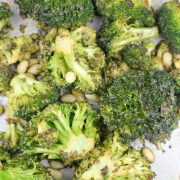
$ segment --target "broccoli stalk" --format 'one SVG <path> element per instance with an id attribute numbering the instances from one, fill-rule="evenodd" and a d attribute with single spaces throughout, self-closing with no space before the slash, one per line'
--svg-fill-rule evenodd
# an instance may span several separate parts
<path id="1" fill-rule="evenodd" d="M 106 52 L 109 57 L 113 57 L 118 58 L 121 51 L 126 45 L 134 43 L 140 42 L 157 37 L 158 35 L 158 28 L 156 27 L 141 28 L 137 27 L 133 27 L 126 24 L 121 21 L 118 20 L 114 22 L 109 24 L 105 23 L 102 26 L 99 32 L 99 36 L 98 41 L 101 48 Z"/>
<path id="2" fill-rule="evenodd" d="M 60 42 L 58 48 L 58 52 L 63 54 L 63 59 L 64 57 L 65 62 L 70 69 L 76 74 L 80 81 L 88 86 L 89 86 L 90 89 L 96 89 L 95 84 L 92 79 L 92 78 L 86 69 L 83 68 L 76 60 L 75 54 L 74 51 L 74 45 L 76 42 L 72 40 L 74 39 L 68 38 L 61 38 L 57 41 Z M 80 48 L 82 47 L 78 47 L 76 48 Z"/>
<path id="3" fill-rule="evenodd" d="M 96 147 L 92 152 L 85 160 L 81 162 L 78 168 L 76 169 L 74 179 L 82 180 L 86 179 L 87 180 L 96 179 L 100 180 L 107 179 L 141 179 L 139 180 L 150 179 L 154 177 L 153 172 L 152 172 L 148 163 L 142 156 L 139 152 L 133 149 L 128 147 L 126 144 L 122 144 L 121 140 L 119 137 L 119 135 L 115 134 L 114 137 L 108 137 L 105 141 L 103 145 L 103 146 Z"/>
<path id="4" fill-rule="evenodd" d="M 41 110 L 49 104 L 54 102 L 58 99 L 59 95 L 59 90 L 56 88 L 52 87 L 47 83 L 38 81 L 26 74 L 19 74 L 12 79 L 10 84 L 11 88 L 7 93 L 7 95 L 9 99 L 9 105 L 7 105 L 6 109 L 7 117 L 12 119 L 16 117 L 19 117 L 27 120 L 34 114 L 40 110 Z"/>
<path id="5" fill-rule="evenodd" d="M 97 130 L 97 123 L 99 118 L 96 111 L 92 109 L 90 105 L 86 103 L 76 103 L 74 104 L 59 104 L 49 105 L 43 112 L 39 114 L 30 121 L 30 130 L 26 133 L 29 137 L 22 141 L 26 147 L 23 153 L 29 155 L 37 154 L 41 154 L 44 156 L 48 156 L 49 159 L 63 159 L 68 163 L 72 161 L 83 159 L 94 147 L 98 137 Z"/>

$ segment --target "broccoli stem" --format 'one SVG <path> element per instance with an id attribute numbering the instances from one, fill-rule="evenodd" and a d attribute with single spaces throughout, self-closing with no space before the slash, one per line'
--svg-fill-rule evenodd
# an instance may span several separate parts
<path id="1" fill-rule="evenodd" d="M 59 48 L 61 52 L 62 50 L 63 56 L 64 54 L 64 59 L 69 68 L 76 74 L 77 74 L 77 78 L 78 76 L 80 80 L 85 82 L 89 85 L 88 86 L 92 87 L 93 90 L 95 87 L 95 86 L 94 82 L 93 82 L 91 77 L 86 70 L 81 67 L 77 62 L 77 60 L 75 56 L 73 46 L 74 46 L 74 42 L 71 41 L 73 40 L 66 38 L 62 38 L 59 40 L 61 43 Z"/>
<path id="2" fill-rule="evenodd" d="M 112 45 L 111 47 L 113 52 L 117 52 L 122 50 L 126 44 L 132 43 L 134 42 L 143 41 L 153 38 L 157 37 L 159 33 L 157 27 L 147 28 L 135 28 L 131 27 L 128 31 L 127 29 L 127 34 L 125 29 L 125 33 L 113 40 L 111 44 Z"/>
<path id="3" fill-rule="evenodd" d="M 47 157 L 57 157 L 54 159 L 59 158 L 59 153 L 60 149 L 58 150 L 54 149 L 50 149 L 38 147 L 33 147 L 33 148 L 29 150 L 25 150 L 24 153 L 28 155 L 39 154 L 44 154 L 49 156 Z"/>

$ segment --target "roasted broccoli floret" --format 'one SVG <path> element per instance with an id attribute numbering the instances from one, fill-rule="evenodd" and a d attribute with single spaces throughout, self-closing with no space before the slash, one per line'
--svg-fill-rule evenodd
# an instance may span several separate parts
<path id="1" fill-rule="evenodd" d="M 59 90 L 56 88 L 52 87 L 47 83 L 38 81 L 27 74 L 19 74 L 12 79 L 10 83 L 11 89 L 7 92 L 8 100 L 9 98 L 9 103 L 6 108 L 7 117 L 9 118 L 20 117 L 20 118 L 28 120 L 32 115 L 46 107 L 49 104 L 54 102 L 58 99 L 59 95 Z"/>
<path id="2" fill-rule="evenodd" d="M 132 179 L 145 180 L 152 179 L 154 175 L 150 168 L 149 164 L 148 163 L 142 156 L 139 152 L 133 149 L 128 147 L 127 145 L 123 144 L 117 135 L 116 135 L 112 138 L 113 137 L 108 137 L 108 139 L 103 143 L 105 144 L 101 147 L 96 147 L 93 151 L 85 160 L 81 162 L 79 166 L 76 170 L 74 180 L 78 179 L 79 180 L 87 180 L 96 179 L 101 180 L 108 179 L 106 180 L 115 179 Z"/>
<path id="3" fill-rule="evenodd" d="M 5 33 L 6 33 L 9 28 L 10 26 L 11 28 L 10 18 L 12 14 L 12 13 L 8 8 L 7 10 L 4 6 L 0 6 L 0 37 L 3 37 Z"/>
<path id="4" fill-rule="evenodd" d="M 72 32 L 62 29 L 59 30 L 59 34 L 56 38 L 55 44 L 54 55 L 50 59 L 47 66 L 46 71 L 46 79 L 54 85 L 59 87 L 68 86 L 73 84 L 74 88 L 80 90 L 84 92 L 92 92 L 97 91 L 102 82 L 102 77 L 101 72 L 105 64 L 105 59 L 104 54 L 101 50 L 96 44 L 96 32 L 90 28 L 86 27 L 82 27 Z M 73 73 L 75 77 L 73 82 L 68 82 L 66 76 L 69 72 Z"/>
<path id="5" fill-rule="evenodd" d="M 177 1 L 173 0 L 173 1 L 168 2 L 163 5 L 159 12 L 158 22 L 161 33 L 163 37 L 168 43 L 173 52 L 178 53 L 180 53 L 180 3 Z"/>
<path id="6" fill-rule="evenodd" d="M 11 67 L 4 65 L 1 61 L 0 64 L 0 92 L 4 91 L 2 92 L 4 92 L 8 90 L 10 86 L 10 81 L 13 77 L 14 73 Z"/>
<path id="7" fill-rule="evenodd" d="M 138 138 L 143 140 L 145 139 L 149 140 L 154 143 L 159 144 L 167 139 L 170 135 L 172 131 L 177 127 L 178 121 L 176 117 L 177 113 L 176 100 L 174 93 L 175 86 L 172 78 L 167 72 L 163 71 L 152 70 L 150 71 L 131 71 L 126 73 L 122 76 L 115 79 L 113 83 L 102 96 L 100 104 L 101 108 L 101 113 L 104 118 L 104 122 L 106 123 L 110 130 L 118 129 L 121 135 L 125 142 L 129 142 L 133 141 Z"/>
<path id="8" fill-rule="evenodd" d="M 129 71 L 130 68 L 129 67 L 126 63 L 121 61 L 117 61 L 109 60 L 106 65 L 104 75 L 105 73 L 104 77 L 105 75 L 105 84 L 107 85 L 111 84 L 116 77 L 122 76 L 125 72 Z"/>
<path id="9" fill-rule="evenodd" d="M 106 17 L 111 20 L 115 20 L 119 19 L 120 20 L 124 20 L 124 19 L 129 23 L 135 24 L 138 26 L 144 27 L 145 26 L 154 26 L 155 22 L 154 16 L 152 10 L 151 11 L 148 5 L 147 0 L 143 0 L 139 1 L 135 0 L 96 0 L 96 4 L 97 10 L 99 14 Z"/>
<path id="10" fill-rule="evenodd" d="M 8 64 L 13 64 L 17 62 L 17 61 L 21 61 L 27 59 L 25 58 L 30 58 L 31 54 L 32 54 L 38 51 L 39 48 L 37 43 L 36 41 L 37 37 L 36 34 L 34 34 L 30 36 L 24 36 L 18 37 L 8 38 L 1 40 L 0 41 L 0 61 L 5 62 L 3 63 L 10 65 Z"/>
<path id="11" fill-rule="evenodd" d="M 112 57 L 119 58 L 119 55 L 121 51 L 126 45 L 144 41 L 149 39 L 154 38 L 158 36 L 158 28 L 156 27 L 141 28 L 137 27 L 133 27 L 119 20 L 118 20 L 114 22 L 106 22 L 102 25 L 100 30 L 98 34 L 98 38 L 97 39 L 100 46 L 106 53 L 109 57 Z"/>
<path id="12" fill-rule="evenodd" d="M 18 156 L 13 155 L 13 157 L 9 157 L 11 156 L 5 151 L 0 151 L 0 154 L 3 154 L 3 158 L 1 155 L 0 160 L 0 179 L 7 180 L 15 180 L 13 179 L 22 180 L 36 180 L 34 179 L 42 180 L 46 179 L 47 180 L 53 180 L 52 176 L 49 173 L 42 165 L 32 159 L 28 159 L 24 157 Z M 4 156 L 5 155 L 7 156 Z"/>
<path id="13" fill-rule="evenodd" d="M 126 46 L 125 47 L 122 52 L 122 57 L 123 61 L 127 63 L 127 65 L 134 69 L 145 70 L 151 69 L 153 64 L 153 61 L 151 55 L 152 55 L 152 51 L 155 50 L 155 46 L 154 42 L 148 42 L 150 43 L 142 44 L 130 44 Z"/>
<path id="14" fill-rule="evenodd" d="M 42 0 L 37 1 L 35 0 L 16 0 L 17 2 L 20 6 L 21 12 L 26 14 L 27 13 L 34 19 L 38 21 L 43 25 L 45 26 L 56 27 L 61 27 L 70 28 L 84 25 L 90 21 L 92 20 L 94 13 L 94 9 L 93 4 L 91 0 L 75 0 L 71 1 L 57 0 L 50 1 Z"/>
<path id="15" fill-rule="evenodd" d="M 94 148 L 95 144 L 98 139 L 98 132 L 97 132 L 99 120 L 99 116 L 96 111 L 92 109 L 90 105 L 84 102 L 79 103 L 69 104 L 57 104 L 49 105 L 43 112 L 32 118 L 30 122 L 30 127 L 28 132 L 27 130 L 27 137 L 22 140 L 23 147 L 25 147 L 23 153 L 27 155 L 35 155 L 40 154 L 44 156 L 48 156 L 49 159 L 61 159 L 68 163 L 73 161 L 80 160 L 87 156 L 88 153 Z"/>

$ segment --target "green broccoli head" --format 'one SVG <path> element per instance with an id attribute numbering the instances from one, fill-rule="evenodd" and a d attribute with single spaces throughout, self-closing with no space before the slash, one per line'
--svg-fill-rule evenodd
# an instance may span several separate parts
<path id="1" fill-rule="evenodd" d="M 139 152 L 130 148 L 125 144 L 122 144 L 121 140 L 120 139 L 116 134 L 112 139 L 112 137 L 108 137 L 103 146 L 96 147 L 93 151 L 85 160 L 81 162 L 79 166 L 76 170 L 74 179 L 83 180 L 87 180 L 96 179 L 101 180 L 108 179 L 137 179 L 141 180 L 148 179 L 152 179 L 154 175 L 150 168 L 149 164 L 148 163 L 142 156 Z"/>
<path id="2" fill-rule="evenodd" d="M 158 20 L 159 27 L 163 37 L 168 43 L 171 49 L 176 53 L 180 53 L 180 3 L 177 1 L 174 0 L 164 4 L 162 8 L 160 10 Z"/>
<path id="3" fill-rule="evenodd" d="M 67 163 L 78 160 L 82 159 L 93 149 L 98 138 L 97 128 L 99 120 L 99 116 L 96 111 L 92 109 L 90 105 L 84 102 L 79 103 L 69 104 L 57 104 L 49 105 L 44 111 L 33 118 L 30 122 L 30 127 L 27 133 L 28 137 L 23 140 L 22 141 L 26 148 L 23 153 L 29 155 L 37 154 L 41 154 L 44 156 L 48 156 L 49 159 L 63 159 Z"/>
<path id="4" fill-rule="evenodd" d="M 39 49 L 38 45 L 36 41 L 37 37 L 36 35 L 31 35 L 33 36 L 24 36 L 18 37 L 8 38 L 1 40 L 0 41 L 0 60 L 6 64 L 13 64 L 17 62 L 17 61 L 21 61 L 24 60 L 27 55 L 29 56 L 34 53 Z"/>
<path id="5" fill-rule="evenodd" d="M 8 29 L 11 25 L 10 20 L 10 16 L 11 18 L 12 12 L 10 10 L 5 8 L 6 7 L 0 6 L 0 36 L 2 36 L 6 33 Z"/>
<path id="6" fill-rule="evenodd" d="M 99 14 L 106 17 L 111 20 L 124 20 L 131 24 L 137 24 L 137 25 L 142 27 L 147 26 L 154 26 L 155 22 L 154 16 L 153 13 L 148 6 L 148 4 L 146 0 L 139 1 L 133 0 L 96 0 L 96 4 L 97 10 Z"/>
<path id="7" fill-rule="evenodd" d="M 101 50 L 96 44 L 96 35 L 95 31 L 90 28 L 86 27 L 82 27 L 70 33 L 69 31 L 62 29 L 59 31 L 59 35 L 56 38 L 55 42 L 54 55 L 50 59 L 47 66 L 46 71 L 46 79 L 53 84 L 59 87 L 68 86 L 72 84 L 74 88 L 80 90 L 84 92 L 92 92 L 97 91 L 102 82 L 102 77 L 101 72 L 105 64 L 105 59 L 104 54 Z M 75 77 L 75 82 L 70 83 L 66 80 L 66 76 L 68 72 L 72 72 Z"/>
<path id="8" fill-rule="evenodd" d="M 132 0 L 96 0 L 96 7 L 99 14 L 99 15 L 107 17 L 110 19 L 114 20 L 121 19 L 121 20 L 125 18 L 126 19 L 130 17 L 133 8 L 133 4 Z"/>
<path id="9" fill-rule="evenodd" d="M 158 36 L 158 28 L 156 27 L 152 27 L 144 28 L 134 27 L 130 26 L 123 22 L 119 20 L 118 20 L 114 22 L 106 22 L 102 25 L 100 30 L 98 34 L 98 43 L 100 46 L 106 53 L 109 57 L 118 58 L 119 58 L 119 55 L 124 47 L 129 44 L 131 43 L 132 44 L 144 41 L 149 39 L 154 38 Z"/>
<path id="10" fill-rule="evenodd" d="M 128 142 L 133 141 L 138 138 L 141 139 L 145 139 L 149 140 L 154 143 L 160 143 L 165 141 L 170 135 L 172 131 L 177 127 L 178 121 L 176 117 L 177 113 L 176 100 L 174 93 L 174 84 L 173 79 L 167 72 L 163 71 L 152 70 L 150 71 L 139 71 L 133 72 L 133 71 L 125 73 L 123 76 L 116 78 L 112 85 L 110 86 L 101 98 L 101 102 L 100 103 L 102 116 L 104 117 L 104 122 L 106 123 L 110 130 L 118 129 L 121 135 L 127 143 Z"/>
<path id="11" fill-rule="evenodd" d="M 4 63 L 0 62 L 0 89 L 1 93 L 3 90 L 3 93 L 7 91 L 10 87 L 10 81 L 13 77 L 14 74 L 12 68 L 3 64 Z"/>
<path id="12" fill-rule="evenodd" d="M 122 52 L 122 55 L 123 61 L 127 63 L 127 65 L 134 69 L 145 70 L 151 69 L 153 64 L 152 58 L 151 57 L 151 53 L 155 48 L 155 44 L 152 42 L 150 42 L 146 44 L 130 44 L 126 46 L 125 47 Z"/>
<path id="13" fill-rule="evenodd" d="M 11 89 L 7 93 L 8 98 L 9 100 L 9 104 L 6 109 L 6 111 L 8 118 L 20 117 L 20 118 L 28 120 L 32 115 L 46 107 L 47 105 L 56 101 L 59 97 L 59 91 L 57 88 L 51 87 L 48 83 L 44 82 L 41 82 L 36 80 L 27 74 L 19 74 L 12 79 L 10 83 Z"/>
<path id="14" fill-rule="evenodd" d="M 93 4 L 91 0 L 73 0 L 65 2 L 64 0 L 47 0 L 49 1 L 41 0 L 38 1 L 34 0 L 17 0 L 17 2 L 20 6 L 21 12 L 26 14 L 27 13 L 36 20 L 40 22 L 43 25 L 53 27 L 63 27 L 67 28 L 76 27 L 84 25 L 90 21 L 92 20 L 94 13 L 94 9 Z"/>
<path id="15" fill-rule="evenodd" d="M 46 180 L 51 180 L 53 179 L 49 173 L 47 172 L 43 166 L 31 159 L 26 159 L 23 157 L 13 156 L 15 157 L 10 158 L 10 157 L 2 159 L 1 158 L 0 175 L 0 179 L 9 180 L 9 179 L 28 180 L 32 180 L 36 179 L 41 180 L 48 179 Z"/>

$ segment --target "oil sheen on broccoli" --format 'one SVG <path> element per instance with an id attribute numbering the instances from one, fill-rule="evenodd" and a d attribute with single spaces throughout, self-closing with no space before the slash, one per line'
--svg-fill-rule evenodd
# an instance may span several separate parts
<path id="1" fill-rule="evenodd" d="M 76 27 L 84 25 L 90 21 L 92 20 L 94 13 L 94 9 L 93 4 L 91 0 L 71 0 L 69 1 L 59 0 L 16 0 L 17 2 L 20 6 L 21 12 L 26 14 L 27 13 L 34 19 L 38 21 L 43 25 L 53 27 L 63 27 L 67 28 Z"/>
<path id="2" fill-rule="evenodd" d="M 98 138 L 97 126 L 99 121 L 99 116 L 96 111 L 92 109 L 90 105 L 84 102 L 79 103 L 69 104 L 57 104 L 49 105 L 43 112 L 32 118 L 30 122 L 30 127 L 28 132 L 27 130 L 27 137 L 22 140 L 22 143 L 24 147 L 24 154 L 29 155 L 38 155 L 46 156 L 50 159 L 61 159 L 68 163 L 73 161 L 80 160 L 87 156 L 88 153 L 93 149 Z"/>
<path id="3" fill-rule="evenodd" d="M 148 6 L 147 0 L 139 0 L 141 1 L 133 0 L 96 0 L 96 7 L 99 14 L 106 17 L 111 20 L 115 20 L 120 19 L 118 20 L 123 20 L 125 19 L 128 23 L 133 24 L 137 24 L 135 25 L 143 27 L 146 26 L 154 26 L 155 22 L 154 16 L 153 13 Z"/>
<path id="4" fill-rule="evenodd" d="M 8 118 L 10 118 L 19 117 L 28 120 L 32 115 L 46 107 L 49 104 L 54 102 L 58 99 L 59 95 L 59 90 L 56 88 L 52 87 L 47 83 L 38 81 L 27 74 L 19 74 L 12 79 L 10 83 L 11 88 L 7 93 L 7 95 L 9 99 L 9 104 L 6 109 L 6 111 Z"/>
<path id="5" fill-rule="evenodd" d="M 11 25 L 10 20 L 11 15 L 12 17 L 12 12 L 8 9 L 7 9 L 2 6 L 0 6 L 0 37 L 4 37 L 3 36 L 7 31 Z"/>
<path id="6" fill-rule="evenodd" d="M 125 22 L 118 20 L 114 22 L 109 22 L 107 21 L 102 25 L 100 30 L 98 34 L 98 38 L 97 38 L 99 46 L 104 50 L 109 57 L 118 58 L 120 53 L 125 46 L 131 43 L 132 44 L 145 41 L 146 40 L 157 37 L 158 35 L 158 29 L 155 25 L 155 27 L 135 27 L 128 25 Z"/>
<path id="7" fill-rule="evenodd" d="M 180 3 L 177 1 L 174 0 L 164 4 L 162 8 L 161 8 L 159 13 L 158 22 L 162 35 L 162 36 L 168 43 L 171 49 L 176 53 L 180 53 Z"/>
<path id="8" fill-rule="evenodd" d="M 104 54 L 101 50 L 96 44 L 96 33 L 93 29 L 86 27 L 82 27 L 70 32 L 68 30 L 62 29 L 59 30 L 59 34 L 56 38 L 54 47 L 54 52 L 53 56 L 49 59 L 48 65 L 46 69 L 46 74 L 45 78 L 51 83 L 56 86 L 61 87 L 72 85 L 66 82 L 65 77 L 68 72 L 73 72 L 76 76 L 76 81 L 72 84 L 74 88 L 84 92 L 92 92 L 97 91 L 102 82 L 102 77 L 101 72 L 105 64 L 105 59 Z"/>
<path id="9" fill-rule="evenodd" d="M 171 133 L 177 126 L 178 121 L 176 117 L 177 113 L 176 100 L 174 93 L 174 84 L 173 79 L 167 72 L 163 71 L 152 70 L 150 71 L 139 71 L 133 72 L 133 71 L 125 73 L 123 76 L 116 78 L 112 85 L 110 86 L 101 98 L 101 102 L 100 103 L 102 116 L 104 117 L 104 122 L 106 123 L 110 130 L 118 129 L 121 135 L 125 142 L 129 142 L 138 139 L 145 139 L 149 140 L 154 143 L 159 144 L 165 141 L 169 137 Z"/>
<path id="10" fill-rule="evenodd" d="M 99 146 L 95 148 L 91 154 L 83 161 L 81 162 L 79 166 L 76 170 L 75 173 L 74 180 L 87 180 L 96 179 L 101 180 L 108 179 L 106 180 L 117 179 L 126 179 L 141 180 L 145 180 L 152 179 L 154 175 L 153 174 L 148 163 L 142 156 L 139 152 L 129 147 L 125 144 L 122 144 L 120 139 L 119 136 L 115 135 L 114 137 L 108 137 L 105 141 L 103 145 L 104 146 Z"/>

